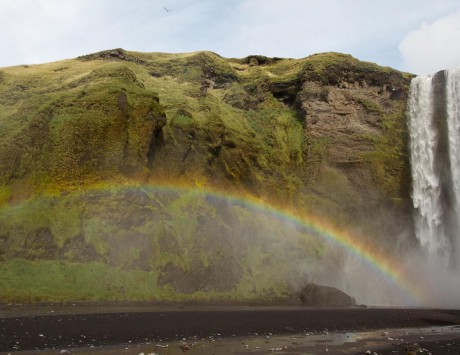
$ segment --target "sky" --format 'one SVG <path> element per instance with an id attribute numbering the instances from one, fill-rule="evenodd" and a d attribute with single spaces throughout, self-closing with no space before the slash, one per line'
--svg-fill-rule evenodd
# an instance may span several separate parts
<path id="1" fill-rule="evenodd" d="M 226 57 L 244 57 L 251 54 L 281 57 L 300 58 L 316 53 L 332 51 L 350 54 L 359 59 L 417 74 L 430 74 L 443 69 L 460 68 L 460 0 L 0 0 L 0 67 L 23 64 L 35 64 L 70 58 L 111 48 L 122 48 L 133 51 L 178 53 L 209 50 Z"/>

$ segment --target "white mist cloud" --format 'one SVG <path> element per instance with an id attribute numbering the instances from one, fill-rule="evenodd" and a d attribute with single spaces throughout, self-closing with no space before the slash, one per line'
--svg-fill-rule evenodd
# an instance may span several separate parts
<path id="1" fill-rule="evenodd" d="M 423 23 L 419 28 L 409 33 L 402 41 L 399 46 L 401 52 L 404 60 L 404 69 L 419 74 L 431 74 L 443 69 L 460 68 L 460 11 L 454 12 L 435 21 L 430 24 Z"/>

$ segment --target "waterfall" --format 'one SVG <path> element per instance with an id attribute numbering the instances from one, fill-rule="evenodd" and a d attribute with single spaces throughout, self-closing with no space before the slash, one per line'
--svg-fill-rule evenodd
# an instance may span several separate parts
<path id="1" fill-rule="evenodd" d="M 440 201 L 439 176 L 435 169 L 434 158 L 435 154 L 437 133 L 432 120 L 433 112 L 432 77 L 416 77 L 411 83 L 409 102 L 409 126 L 411 141 L 411 162 L 413 181 L 413 188 L 412 197 L 415 210 L 416 208 L 415 220 L 416 234 L 422 245 L 427 248 L 430 252 L 445 248 L 446 241 L 437 237 L 443 235 L 441 222 L 442 214 Z"/>
<path id="2" fill-rule="evenodd" d="M 421 245 L 427 252 L 429 257 L 441 260 L 445 266 L 456 266 L 460 262 L 459 245 L 460 233 L 459 229 L 460 213 L 460 70 L 438 72 L 432 76 L 420 76 L 413 79 L 410 87 L 408 107 L 408 123 L 410 135 L 411 162 L 413 183 L 412 197 L 415 210 L 415 229 L 416 235 Z"/>
<path id="3" fill-rule="evenodd" d="M 457 221 L 460 221 L 460 68 L 459 70 L 447 71 L 446 90 L 447 118 L 448 127 L 449 147 L 450 164 L 452 173 L 453 188 L 455 204 L 455 216 Z M 457 238 L 454 239 L 452 247 L 453 249 L 454 261 L 458 267 L 460 260 L 460 237 L 459 239 L 460 230 L 457 230 Z"/>

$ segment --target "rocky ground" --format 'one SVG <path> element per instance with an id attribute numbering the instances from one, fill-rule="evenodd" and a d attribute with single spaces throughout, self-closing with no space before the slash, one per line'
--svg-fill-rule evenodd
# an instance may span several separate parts
<path id="1" fill-rule="evenodd" d="M 265 353 L 269 352 L 301 354 L 310 353 L 364 354 L 368 351 L 372 354 L 407 354 L 409 350 L 435 354 L 458 354 L 460 349 L 460 310 L 399 309 L 365 308 L 341 308 L 319 309 L 295 307 L 248 307 L 172 306 L 161 308 L 144 306 L 108 307 L 104 305 L 88 307 L 75 306 L 34 308 L 26 307 L 17 308 L 7 307 L 0 308 L 0 353 L 17 352 L 23 354 L 36 353 L 63 353 L 67 352 L 88 353 L 96 352 L 106 354 L 123 352 L 129 354 L 139 353 L 180 354 L 183 340 L 190 348 L 190 354 L 236 354 L 252 352 Z"/>

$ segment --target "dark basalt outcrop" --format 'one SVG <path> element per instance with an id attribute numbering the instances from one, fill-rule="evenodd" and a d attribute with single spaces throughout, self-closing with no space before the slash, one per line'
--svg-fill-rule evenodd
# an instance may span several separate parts
<path id="1" fill-rule="evenodd" d="M 80 56 L 77 59 L 84 61 L 98 60 L 117 61 L 122 61 L 133 62 L 137 64 L 146 64 L 146 62 L 135 55 L 129 52 L 128 52 L 121 48 L 117 48 L 115 49 L 102 51 L 86 55 Z"/>
<path id="2" fill-rule="evenodd" d="M 356 300 L 350 296 L 338 289 L 333 287 L 318 285 L 313 283 L 309 283 L 300 293 L 300 298 L 303 304 L 307 306 L 314 306 L 347 307 L 356 305 Z"/>

